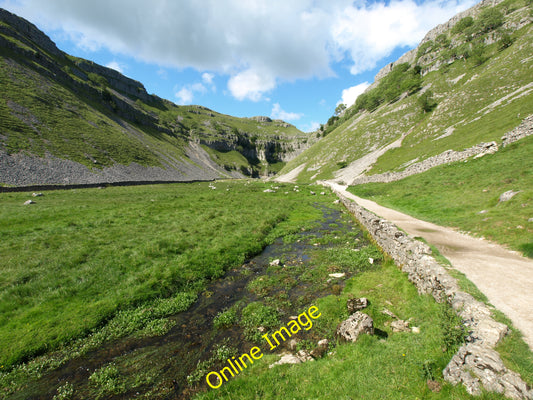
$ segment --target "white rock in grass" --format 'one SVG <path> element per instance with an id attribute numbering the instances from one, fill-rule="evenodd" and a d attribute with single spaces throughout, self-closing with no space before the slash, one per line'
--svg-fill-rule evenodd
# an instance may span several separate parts
<path id="1" fill-rule="evenodd" d="M 374 259 L 373 258 L 369 258 L 368 260 L 370 264 L 373 264 L 374 263 Z"/>
<path id="2" fill-rule="evenodd" d="M 35 204 L 35 202 L 31 200 L 28 200 L 24 202 L 24 206 L 25 205 Z"/>

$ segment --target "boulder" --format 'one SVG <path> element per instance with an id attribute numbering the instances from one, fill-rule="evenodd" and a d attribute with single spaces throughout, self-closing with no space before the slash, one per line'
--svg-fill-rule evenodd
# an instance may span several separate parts
<path id="1" fill-rule="evenodd" d="M 361 334 L 368 334 L 373 335 L 374 333 L 373 321 L 371 317 L 366 314 L 357 311 L 339 325 L 336 332 L 338 336 L 347 341 L 355 342 Z"/>
<path id="2" fill-rule="evenodd" d="M 350 315 L 367 307 L 368 307 L 369 301 L 368 303 L 368 299 L 363 297 L 364 298 L 356 298 L 348 299 L 347 302 L 347 306 L 348 312 Z"/>

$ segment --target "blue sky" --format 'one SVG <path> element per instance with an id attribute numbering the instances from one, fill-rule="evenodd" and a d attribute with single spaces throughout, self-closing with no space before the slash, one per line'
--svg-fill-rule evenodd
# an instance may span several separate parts
<path id="1" fill-rule="evenodd" d="M 338 102 L 350 104 L 372 82 L 378 70 L 418 44 L 428 30 L 474 4 L 474 0 L 391 1 L 339 0 L 167 0 L 0 0 L 0 6 L 31 21 L 52 38 L 61 50 L 115 69 L 143 83 L 148 91 L 179 104 L 199 104 L 222 113 L 243 117 L 262 115 L 283 119 L 306 131 L 314 130 L 331 116 Z"/>

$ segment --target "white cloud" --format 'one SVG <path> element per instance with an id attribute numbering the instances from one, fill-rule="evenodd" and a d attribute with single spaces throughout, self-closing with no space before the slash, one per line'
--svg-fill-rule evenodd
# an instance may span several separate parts
<path id="1" fill-rule="evenodd" d="M 342 13 L 336 16 L 336 23 L 332 25 L 332 37 L 338 53 L 348 55 L 353 63 L 351 71 L 354 75 L 374 68 L 379 60 L 391 54 L 394 49 L 400 47 L 415 47 L 429 30 L 438 24 L 444 22 L 459 11 L 475 3 L 471 0 L 445 1 L 433 0 L 420 4 L 412 0 L 393 1 L 387 4 L 378 2 L 361 6 L 350 6 L 345 8 Z"/>
<path id="2" fill-rule="evenodd" d="M 342 93 L 342 99 L 337 104 L 343 103 L 348 107 L 354 104 L 358 96 L 364 92 L 370 85 L 367 81 L 357 85 L 343 90 Z"/>
<path id="3" fill-rule="evenodd" d="M 322 125 L 318 122 L 313 121 L 308 124 L 302 126 L 302 130 L 305 132 L 313 132 L 317 131 L 320 127 Z"/>
<path id="4" fill-rule="evenodd" d="M 124 67 L 116 61 L 113 61 L 106 64 L 106 67 L 113 69 L 121 73 L 124 73 Z"/>
<path id="5" fill-rule="evenodd" d="M 261 73 L 252 69 L 248 69 L 231 77 L 228 83 L 228 88 L 233 96 L 239 100 L 243 100 L 248 99 L 256 102 L 262 99 L 263 94 L 272 90 L 276 87 L 276 82 L 275 78 L 267 73 Z"/>
<path id="6" fill-rule="evenodd" d="M 206 84 L 212 85 L 213 84 L 214 74 L 205 72 L 207 73 L 205 73 L 202 74 L 202 81 Z"/>
<path id="7" fill-rule="evenodd" d="M 281 109 L 281 107 L 279 103 L 275 103 L 273 106 L 271 114 L 271 118 L 276 119 L 280 119 L 286 121 L 292 121 L 300 119 L 303 115 L 304 114 L 297 113 L 287 112 Z"/>
<path id="8" fill-rule="evenodd" d="M 474 4 L 476 0 L 431 0 L 421 3 L 411 0 L 397 0 L 373 2 L 366 0 L 290 0 L 206 0 L 202 1 L 188 0 L 177 1 L 155 0 L 94 0 L 90 1 L 42 0 L 0 0 L 0 5 L 13 11 L 48 29 L 70 36 L 79 46 L 89 50 L 104 48 L 165 67 L 192 68 L 201 71 L 211 71 L 228 76 L 228 87 L 232 95 L 239 99 L 259 100 L 281 82 L 333 75 L 332 66 L 335 62 L 345 61 L 351 64 L 351 72 L 355 74 L 372 68 L 397 47 L 415 46 L 429 29 Z M 212 73 L 204 73 L 203 83 L 208 86 L 212 83 Z"/>
<path id="9" fill-rule="evenodd" d="M 194 93 L 193 92 L 190 88 L 184 87 L 177 91 L 175 95 L 178 100 L 178 104 L 181 105 L 186 105 L 191 104 L 194 97 Z"/>

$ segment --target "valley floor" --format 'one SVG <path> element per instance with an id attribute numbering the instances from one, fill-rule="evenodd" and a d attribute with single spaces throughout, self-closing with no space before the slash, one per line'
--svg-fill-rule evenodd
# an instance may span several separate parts
<path id="1" fill-rule="evenodd" d="M 412 236 L 424 238 L 427 242 L 436 247 L 452 264 L 455 268 L 465 274 L 488 298 L 491 303 L 509 317 L 517 328 L 521 330 L 528 345 L 533 349 L 533 312 L 531 298 L 533 291 L 533 261 L 493 243 L 483 240 L 474 238 L 447 228 L 420 220 L 403 213 L 384 207 L 372 201 L 363 199 L 348 192 L 345 187 L 334 183 L 328 183 L 333 189 L 354 200 L 360 205 L 395 224 Z"/>

